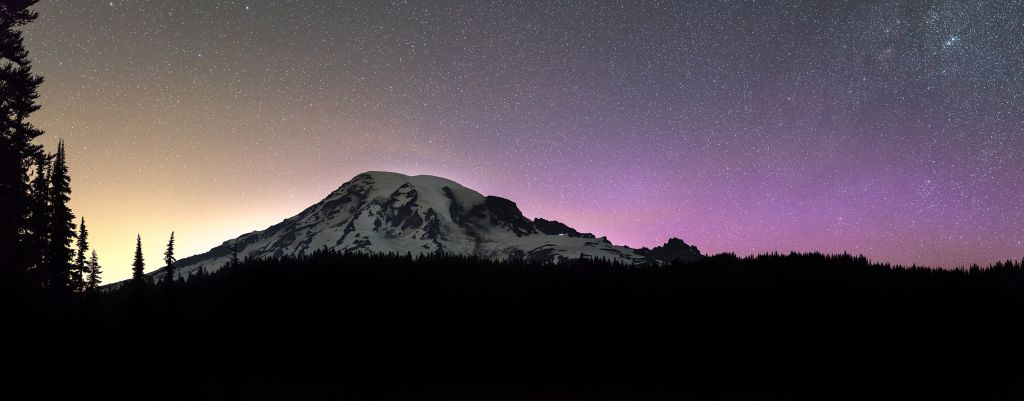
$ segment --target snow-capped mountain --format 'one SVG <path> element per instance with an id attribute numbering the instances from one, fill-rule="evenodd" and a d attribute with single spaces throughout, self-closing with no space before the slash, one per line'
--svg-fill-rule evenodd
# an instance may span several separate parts
<path id="1" fill-rule="evenodd" d="M 579 232 L 559 222 L 525 218 L 514 202 L 503 198 L 483 195 L 448 179 L 428 175 L 409 176 L 396 173 L 375 171 L 359 174 L 313 206 L 262 231 L 256 231 L 225 242 L 205 253 L 178 260 L 176 275 L 188 276 L 201 267 L 211 273 L 228 263 L 236 246 L 238 258 L 254 257 L 259 258 L 301 254 L 324 248 L 356 252 L 393 252 L 417 255 L 439 251 L 497 259 L 518 258 L 537 261 L 557 261 L 563 258 L 604 258 L 630 264 L 659 263 L 676 259 L 690 260 L 702 257 L 697 249 L 675 238 L 663 247 L 636 250 L 611 244 L 606 238 Z M 162 270 L 151 274 L 160 279 L 164 274 Z"/>

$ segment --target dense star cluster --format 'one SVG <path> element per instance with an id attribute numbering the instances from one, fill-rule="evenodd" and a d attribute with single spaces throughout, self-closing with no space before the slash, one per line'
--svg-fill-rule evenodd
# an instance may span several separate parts
<path id="1" fill-rule="evenodd" d="M 198 253 L 241 233 L 265 227 L 310 205 L 362 170 L 441 175 L 482 192 L 515 200 L 527 216 L 552 218 L 630 246 L 655 246 L 675 235 L 710 253 L 730 251 L 745 254 L 788 250 L 860 253 L 879 261 L 949 267 L 1024 257 L 1024 46 L 1024 4 L 1020 1 L 568 1 L 564 2 L 420 1 L 111 1 L 45 0 L 36 7 L 41 16 L 25 33 L 36 70 L 46 78 L 34 122 L 46 131 L 47 146 L 64 137 L 73 178 L 75 214 L 88 218 L 94 247 L 106 250 L 106 270 L 112 281 L 127 277 L 135 233 L 140 231 L 148 254 L 157 255 L 166 232 L 177 231 L 180 254 Z"/>

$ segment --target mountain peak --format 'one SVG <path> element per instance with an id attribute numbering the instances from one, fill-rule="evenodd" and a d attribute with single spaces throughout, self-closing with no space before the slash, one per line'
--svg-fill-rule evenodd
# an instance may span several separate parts
<path id="1" fill-rule="evenodd" d="M 639 253 L 665 262 L 680 261 L 688 262 L 703 257 L 697 247 L 688 244 L 678 238 L 672 237 L 664 245 L 658 246 L 652 249 L 642 248 L 636 251 Z"/>
<path id="2" fill-rule="evenodd" d="M 349 182 L 358 181 L 371 181 L 375 183 L 385 184 L 396 183 L 409 183 L 421 186 L 442 187 L 446 186 L 464 188 L 461 184 L 446 178 L 432 175 L 408 175 L 396 172 L 380 171 L 366 171 L 353 177 Z"/>
<path id="3" fill-rule="evenodd" d="M 384 171 L 368 171 L 357 175 L 320 201 L 300 213 L 262 231 L 256 231 L 228 241 L 206 253 L 183 259 L 178 262 L 178 274 L 185 275 L 201 267 L 208 271 L 219 269 L 230 258 L 231 248 L 237 246 L 239 257 L 263 258 L 305 254 L 323 248 L 350 252 L 420 254 L 442 252 L 498 259 L 514 258 L 553 262 L 568 258 L 603 258 L 627 264 L 648 264 L 680 258 L 688 260 L 701 256 L 696 249 L 676 239 L 652 250 L 638 250 L 616 245 L 588 233 L 582 233 L 560 222 L 542 219 L 527 219 L 512 200 L 494 196 L 486 196 L 446 178 L 428 175 L 409 175 Z"/>

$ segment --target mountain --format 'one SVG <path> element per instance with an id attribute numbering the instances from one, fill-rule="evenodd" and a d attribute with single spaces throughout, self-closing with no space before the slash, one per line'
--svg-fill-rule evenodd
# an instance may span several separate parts
<path id="1" fill-rule="evenodd" d="M 234 246 L 240 259 L 297 255 L 324 248 L 342 251 L 375 253 L 424 254 L 438 251 L 489 258 L 555 262 L 563 258 L 602 258 L 635 265 L 667 262 L 673 260 L 689 261 L 702 257 L 698 250 L 677 239 L 672 239 L 665 246 L 638 250 L 612 244 L 606 238 L 580 232 L 562 223 L 538 218 L 531 220 L 525 217 L 513 201 L 499 197 L 485 196 L 450 180 L 434 176 L 409 176 L 396 173 L 372 171 L 357 175 L 322 200 L 298 214 L 266 229 L 242 235 L 204 253 L 179 260 L 176 276 L 188 276 L 201 267 L 211 273 L 230 261 Z M 163 270 L 151 274 L 162 279 Z"/>
<path id="2" fill-rule="evenodd" d="M 683 261 L 691 261 L 703 257 L 695 246 L 689 245 L 680 239 L 676 238 L 672 238 L 665 244 L 652 249 L 642 248 L 635 251 L 639 254 L 647 256 L 664 262 Z"/>

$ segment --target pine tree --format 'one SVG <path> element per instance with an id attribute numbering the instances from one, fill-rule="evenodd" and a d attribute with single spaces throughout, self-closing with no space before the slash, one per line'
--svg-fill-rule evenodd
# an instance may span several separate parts
<path id="1" fill-rule="evenodd" d="M 63 141 L 59 141 L 58 147 L 49 176 L 50 180 L 49 213 L 49 241 L 46 253 L 48 287 L 59 290 L 69 288 L 72 269 L 72 252 L 71 244 L 76 236 L 75 229 L 74 216 L 68 205 L 71 191 Z"/>
<path id="2" fill-rule="evenodd" d="M 170 285 L 173 283 L 175 270 L 174 262 L 176 262 L 176 258 L 174 256 L 174 232 L 172 231 L 164 256 L 165 268 L 166 276 L 165 274 L 164 283 Z"/>
<path id="3" fill-rule="evenodd" d="M 74 291 L 78 292 L 82 292 L 86 290 L 86 279 L 85 275 L 89 273 L 89 268 L 86 255 L 89 249 L 88 240 L 88 232 L 86 228 L 84 217 L 80 220 L 76 256 L 71 275 L 71 286 Z"/>
<path id="4" fill-rule="evenodd" d="M 11 283 L 24 279 L 37 249 L 33 249 L 32 232 L 28 229 L 31 203 L 28 171 L 32 163 L 42 152 L 42 147 L 31 142 L 43 132 L 27 121 L 30 114 L 39 109 L 37 88 L 42 82 L 42 78 L 32 73 L 31 66 L 19 27 L 33 21 L 38 15 L 28 9 L 38 0 L 4 0 L 0 5 L 0 262 L 0 282 Z"/>
<path id="5" fill-rule="evenodd" d="M 237 267 L 240 263 L 238 256 L 237 243 L 233 243 L 232 246 L 232 254 L 228 264 L 229 267 L 233 268 Z"/>
<path id="6" fill-rule="evenodd" d="M 49 226 L 50 219 L 49 214 L 50 207 L 49 198 L 49 180 L 48 173 L 50 161 L 47 155 L 40 153 L 34 158 L 35 170 L 31 183 L 30 204 L 29 234 L 25 246 L 28 267 L 37 281 L 45 281 L 45 252 L 48 246 Z"/>
<path id="7" fill-rule="evenodd" d="M 206 271 L 204 266 L 200 265 L 192 273 L 189 278 L 189 283 L 195 283 L 200 281 L 207 276 Z"/>
<path id="8" fill-rule="evenodd" d="M 132 278 L 132 282 L 138 286 L 145 285 L 144 263 L 141 244 L 141 236 L 137 235 L 137 245 L 136 247 L 132 270 L 133 275 Z"/>
<path id="9" fill-rule="evenodd" d="M 89 292 L 93 292 L 97 290 L 102 281 L 101 274 L 102 274 L 101 267 L 98 261 L 97 253 L 93 249 L 90 260 L 88 263 L 88 274 L 86 282 L 86 290 Z"/>

